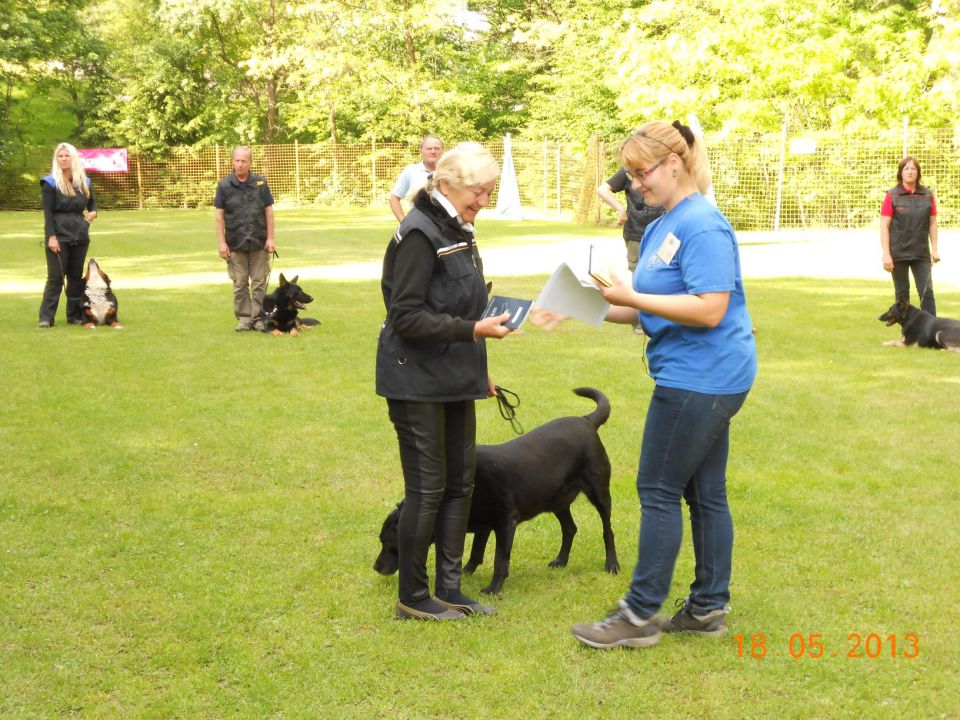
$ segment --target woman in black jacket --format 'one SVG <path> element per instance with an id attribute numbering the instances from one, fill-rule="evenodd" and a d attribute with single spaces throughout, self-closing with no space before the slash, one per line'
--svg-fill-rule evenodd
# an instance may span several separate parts
<path id="1" fill-rule="evenodd" d="M 936 305 L 931 276 L 931 265 L 939 262 L 936 200 L 932 191 L 920 184 L 921 170 L 917 159 L 909 156 L 902 159 L 898 167 L 897 178 L 898 184 L 886 193 L 881 209 L 881 240 L 883 269 L 892 274 L 895 290 L 895 302 L 909 302 L 910 296 L 909 272 L 912 270 L 921 309 L 936 316 Z"/>
<path id="2" fill-rule="evenodd" d="M 455 620 L 470 614 L 491 614 L 495 610 L 464 595 L 460 589 L 463 550 L 472 495 L 475 465 L 475 401 L 492 395 L 494 386 L 487 372 L 485 338 L 502 338 L 510 332 L 503 324 L 510 314 L 480 319 L 487 304 L 487 292 L 472 224 L 479 210 L 488 205 L 499 174 L 498 162 L 478 143 L 461 143 L 442 156 L 426 186 L 416 194 L 412 211 L 403 220 L 388 246 L 383 263 L 382 290 L 387 316 L 380 333 L 376 364 L 376 392 L 387 399 L 389 415 L 397 433 L 405 485 L 405 497 L 399 520 L 399 600 L 396 613 L 402 619 Z M 435 593 L 431 596 L 426 569 L 427 550 L 434 539 L 436 554 Z"/>
<path id="3" fill-rule="evenodd" d="M 66 313 L 69 324 L 82 324 L 83 267 L 90 241 L 89 227 L 98 215 L 91 187 L 75 147 L 67 143 L 59 143 L 55 149 L 51 173 L 40 181 L 44 214 L 47 279 L 39 312 L 39 328 L 48 328 L 54 325 L 57 308 L 66 276 L 67 303 Z"/>

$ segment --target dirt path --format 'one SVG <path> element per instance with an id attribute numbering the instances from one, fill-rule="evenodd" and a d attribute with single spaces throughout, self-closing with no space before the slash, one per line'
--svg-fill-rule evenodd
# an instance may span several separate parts
<path id="1" fill-rule="evenodd" d="M 738 233 L 743 274 L 747 278 L 796 277 L 868 279 L 889 282 L 889 275 L 881 268 L 878 229 L 849 231 L 814 231 L 746 232 Z M 482 250 L 486 275 L 490 278 L 549 274 L 562 262 L 570 262 L 583 256 L 589 244 L 597 245 L 606 256 L 621 263 L 623 254 L 622 240 L 614 238 L 585 238 L 554 244 L 528 244 Z M 372 280 L 380 277 L 381 265 L 380 260 L 372 262 L 292 268 L 275 268 L 275 275 L 280 271 L 298 273 L 302 280 Z M 202 284 L 224 284 L 229 283 L 225 271 L 114 279 L 115 289 L 146 288 L 166 288 Z M 941 231 L 939 244 L 943 261 L 934 268 L 935 288 L 960 290 L 960 231 Z M 43 278 L 0 281 L 0 293 L 37 294 L 42 292 Z"/>

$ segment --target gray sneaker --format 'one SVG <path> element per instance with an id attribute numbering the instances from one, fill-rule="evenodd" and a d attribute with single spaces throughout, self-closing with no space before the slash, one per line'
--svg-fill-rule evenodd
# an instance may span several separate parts
<path id="1" fill-rule="evenodd" d="M 700 615 L 694 613 L 684 600 L 678 600 L 680 609 L 663 627 L 663 631 L 669 633 L 687 632 L 703 636 L 722 636 L 727 634 L 728 628 L 724 610 L 716 609 Z"/>
<path id="2" fill-rule="evenodd" d="M 235 328 L 235 331 L 238 332 L 251 331 L 252 327 L 248 321 L 244 320 L 240 320 Z"/>
<path id="3" fill-rule="evenodd" d="M 661 634 L 660 620 L 655 616 L 643 621 L 637 617 L 621 599 L 619 606 L 606 618 L 591 624 L 574 624 L 571 629 L 573 635 L 581 642 L 591 647 L 605 649 L 621 646 L 630 647 L 648 647 L 658 644 Z"/>

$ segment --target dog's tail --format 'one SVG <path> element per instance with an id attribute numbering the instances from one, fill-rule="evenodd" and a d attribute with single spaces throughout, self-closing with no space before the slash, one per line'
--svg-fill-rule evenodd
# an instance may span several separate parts
<path id="1" fill-rule="evenodd" d="M 574 394 L 594 400 L 597 405 L 596 409 L 591 413 L 584 417 L 597 429 L 606 422 L 610 414 L 610 404 L 608 399 L 603 393 L 596 389 L 588 387 L 574 388 Z"/>

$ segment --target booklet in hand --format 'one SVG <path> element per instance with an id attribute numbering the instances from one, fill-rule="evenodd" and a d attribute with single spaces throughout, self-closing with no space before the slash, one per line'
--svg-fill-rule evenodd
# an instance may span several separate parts
<path id="1" fill-rule="evenodd" d="M 588 274 L 592 278 L 605 287 L 612 287 L 613 283 L 610 277 L 601 267 L 601 259 L 598 253 L 595 253 L 595 249 L 592 244 L 589 249 Z"/>
<path id="2" fill-rule="evenodd" d="M 518 329 L 522 324 L 526 318 L 532 306 L 532 301 L 502 296 L 494 295 L 490 300 L 487 307 L 481 317 L 499 316 L 505 313 L 510 313 L 510 318 L 503 325 L 513 330 Z"/>

